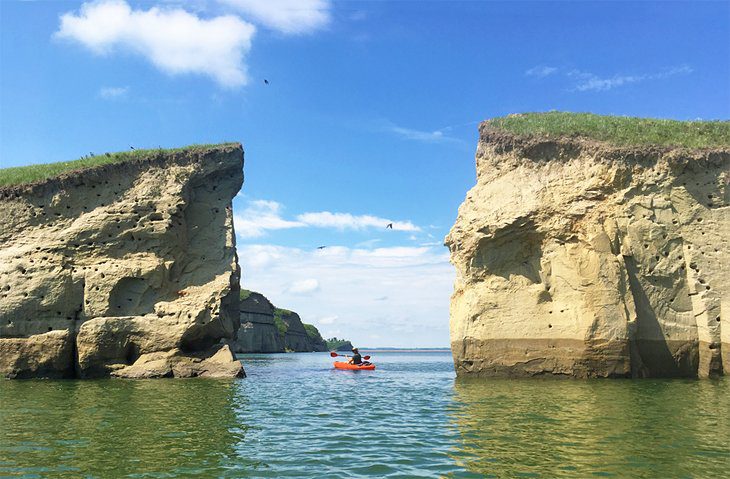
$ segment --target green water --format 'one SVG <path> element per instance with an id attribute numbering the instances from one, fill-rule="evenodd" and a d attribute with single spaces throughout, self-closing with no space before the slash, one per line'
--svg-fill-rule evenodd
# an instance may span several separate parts
<path id="1" fill-rule="evenodd" d="M 542 477 L 727 478 L 730 470 L 730 381 L 651 380 L 631 381 L 514 380 L 456 381 L 449 353 L 379 353 L 373 356 L 379 367 L 375 372 L 334 371 L 326 353 L 244 356 L 248 379 L 231 381 L 197 380 L 0 381 L 0 477 L 56 478 L 311 477 Z"/>

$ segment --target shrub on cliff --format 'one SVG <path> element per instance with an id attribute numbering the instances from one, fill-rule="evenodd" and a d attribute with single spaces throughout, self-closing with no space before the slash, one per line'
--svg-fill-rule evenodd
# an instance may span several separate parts
<path id="1" fill-rule="evenodd" d="M 343 347 L 348 350 L 352 348 L 352 344 L 349 340 L 341 339 L 334 337 L 326 340 L 327 348 L 331 351 L 343 350 Z"/>
<path id="2" fill-rule="evenodd" d="M 285 336 L 288 330 L 288 325 L 283 319 L 284 316 L 292 315 L 292 311 L 287 310 L 282 308 L 274 308 L 274 323 L 281 337 Z"/>
<path id="3" fill-rule="evenodd" d="M 321 340 L 322 338 L 320 333 L 318 330 L 315 326 L 311 324 L 303 323 L 304 328 L 309 338 L 313 340 Z"/>

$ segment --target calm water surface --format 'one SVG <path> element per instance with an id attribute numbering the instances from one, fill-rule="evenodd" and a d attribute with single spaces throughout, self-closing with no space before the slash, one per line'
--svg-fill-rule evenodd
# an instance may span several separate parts
<path id="1" fill-rule="evenodd" d="M 317 477 L 357 478 L 362 477 L 546 477 L 717 478 L 730 476 L 730 381 L 651 380 L 633 381 L 513 380 L 455 381 L 450 353 L 386 353 L 373 354 L 379 370 L 350 372 L 331 370 L 331 359 L 323 353 L 242 356 L 249 378 L 231 381 L 197 380 L 0 381 L 0 477 L 54 478 Z"/>

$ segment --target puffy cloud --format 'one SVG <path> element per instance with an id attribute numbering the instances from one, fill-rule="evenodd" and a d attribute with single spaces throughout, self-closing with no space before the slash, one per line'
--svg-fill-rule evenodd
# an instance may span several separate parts
<path id="1" fill-rule="evenodd" d="M 302 222 L 285 220 L 281 217 L 282 205 L 276 201 L 255 200 L 250 202 L 247 208 L 240 214 L 234 214 L 234 225 L 237 235 L 243 238 L 253 238 L 263 236 L 269 230 L 276 230 L 294 228 L 305 226 Z"/>
<path id="2" fill-rule="evenodd" d="M 369 228 L 383 228 L 392 223 L 392 229 L 399 231 L 420 231 L 420 228 L 409 221 L 395 221 L 371 215 L 353 215 L 349 213 L 333 213 L 326 210 L 321 212 L 315 212 L 305 213 L 297 216 L 298 221 L 311 226 L 327 228 L 334 228 L 340 230 L 350 229 L 359 230 Z"/>
<path id="3" fill-rule="evenodd" d="M 67 12 L 61 16 L 59 30 L 55 33 L 56 38 L 77 42 L 88 48 L 96 54 L 108 55 L 118 50 L 133 52 L 145 58 L 162 71 L 171 74 L 193 73 L 207 75 L 222 85 L 228 87 L 241 86 L 247 82 L 246 67 L 243 59 L 250 49 L 256 27 L 233 15 L 226 15 L 205 19 L 179 8 L 163 8 L 153 7 L 148 10 L 133 10 L 124 0 L 105 0 L 98 2 L 84 3 L 78 13 Z"/>
<path id="4" fill-rule="evenodd" d="M 315 279 L 310 278 L 293 282 L 286 290 L 288 293 L 295 294 L 307 294 L 315 292 L 319 289 L 319 282 Z"/>
<path id="5" fill-rule="evenodd" d="M 448 254 L 444 248 L 412 247 L 379 248 L 372 250 L 333 247 L 322 250 L 310 250 L 270 245 L 252 244 L 238 246 L 243 287 L 261 292 L 271 299 L 274 304 L 297 311 L 305 322 L 314 323 L 325 337 L 342 336 L 362 346 L 398 346 L 425 347 L 448 346 L 449 300 L 455 276 L 454 270 L 448 262 Z M 306 296 L 292 290 L 292 285 L 300 284 L 316 279 L 318 288 Z M 376 340 L 371 336 L 376 333 L 382 336 Z"/>
<path id="6" fill-rule="evenodd" d="M 362 230 L 370 228 L 385 229 L 387 225 L 392 223 L 394 231 L 408 231 L 415 232 L 422 230 L 409 221 L 397 221 L 370 215 L 353 215 L 349 213 L 335 213 L 327 211 L 317 212 L 310 212 L 298 215 L 295 220 L 285 219 L 282 215 L 284 207 L 276 201 L 258 200 L 252 200 L 241 214 L 234 215 L 235 230 L 241 238 L 255 238 L 263 236 L 267 231 L 274 230 L 308 227 L 329 228 L 340 230 Z M 374 242 L 378 240 L 370 240 Z"/>
<path id="7" fill-rule="evenodd" d="M 219 0 L 219 2 L 229 6 L 256 22 L 286 34 L 300 34 L 309 33 L 322 28 L 330 22 L 331 1 L 327 0 Z"/>

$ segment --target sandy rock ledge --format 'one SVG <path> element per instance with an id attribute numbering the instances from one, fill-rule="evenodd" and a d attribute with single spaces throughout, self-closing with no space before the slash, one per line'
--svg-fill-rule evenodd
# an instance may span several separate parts
<path id="1" fill-rule="evenodd" d="M 239 268 L 236 254 L 231 201 L 243 183 L 243 152 L 240 143 L 170 152 L 153 152 L 141 159 L 82 170 L 37 183 L 0 189 L 0 374 L 10 378 L 65 377 L 232 377 L 243 376 L 243 369 L 227 345 L 238 329 Z"/>
<path id="2" fill-rule="evenodd" d="M 560 140 L 515 136 L 483 123 L 480 128 L 480 138 L 476 156 L 477 182 L 459 209 L 458 219 L 445 240 L 458 273 L 451 301 L 451 344 L 458 375 L 484 376 L 651 377 L 713 377 L 730 371 L 730 327 L 727 316 L 730 306 L 730 188 L 730 150 L 690 150 L 651 148 L 621 148 L 578 139 Z"/>

